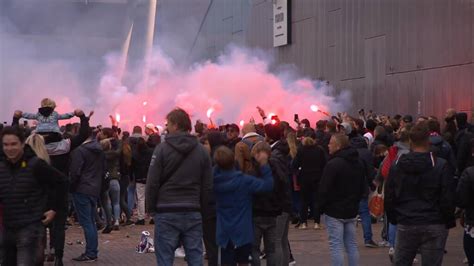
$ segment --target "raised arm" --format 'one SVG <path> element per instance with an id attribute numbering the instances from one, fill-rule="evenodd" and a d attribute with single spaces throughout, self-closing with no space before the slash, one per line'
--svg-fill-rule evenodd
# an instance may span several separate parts
<path id="1" fill-rule="evenodd" d="M 75 111 L 75 115 L 79 117 L 80 119 L 80 126 L 79 133 L 78 135 L 71 138 L 71 146 L 70 150 L 72 151 L 73 150 L 83 143 L 89 136 L 89 132 L 90 128 L 89 124 L 89 120 L 85 115 L 83 111 L 79 109 Z"/>
<path id="2" fill-rule="evenodd" d="M 58 120 L 62 120 L 69 119 L 75 116 L 75 112 L 69 112 L 67 113 L 61 114 L 57 114 L 57 118 Z"/>

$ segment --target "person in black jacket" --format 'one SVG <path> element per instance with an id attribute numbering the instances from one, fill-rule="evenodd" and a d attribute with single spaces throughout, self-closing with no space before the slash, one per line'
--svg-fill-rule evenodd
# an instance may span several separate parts
<path id="1" fill-rule="evenodd" d="M 453 176 L 446 161 L 435 156 L 430 152 L 429 129 L 424 121 L 414 126 L 409 133 L 411 152 L 400 157 L 390 170 L 385 193 L 385 207 L 390 224 L 397 224 L 397 237 L 395 251 L 394 265 L 411 265 L 418 250 L 421 252 L 423 265 L 442 265 L 444 250 L 448 234 L 448 229 L 455 226 L 454 213 L 454 198 L 452 186 Z"/>
<path id="2" fill-rule="evenodd" d="M 72 259 L 76 261 L 96 261 L 98 253 L 98 238 L 95 217 L 96 217 L 97 203 L 100 196 L 102 181 L 105 175 L 106 168 L 105 155 L 99 143 L 92 137 L 92 133 L 90 130 L 91 136 L 82 145 L 72 152 L 71 157 L 70 175 L 71 183 L 71 190 L 74 204 L 80 225 L 83 229 L 86 242 L 85 253 L 76 258 Z"/>
<path id="3" fill-rule="evenodd" d="M 456 193 L 457 196 L 456 201 L 458 207 L 465 209 L 464 224 L 465 231 L 463 244 L 464 246 L 464 250 L 468 260 L 468 265 L 474 265 L 474 166 L 466 169 L 463 173 L 459 181 Z"/>
<path id="4" fill-rule="evenodd" d="M 138 220 L 134 223 L 137 225 L 145 225 L 145 188 L 147 177 L 148 170 L 153 152 L 153 149 L 148 146 L 144 138 L 140 137 L 137 143 L 135 148 L 132 153 L 131 173 L 136 183 L 137 198 Z"/>
<path id="5" fill-rule="evenodd" d="M 3 210 L 3 216 L 0 242 L 0 265 L 36 265 L 36 255 L 41 247 L 40 241 L 44 236 L 44 226 L 52 222 L 63 203 L 59 200 L 66 194 L 65 183 L 66 177 L 43 160 L 38 158 L 34 152 L 29 146 L 24 144 L 25 140 L 23 132 L 17 127 L 6 127 L 2 132 L 1 137 L 3 149 L 0 161 L 0 200 Z"/>
<path id="6" fill-rule="evenodd" d="M 359 204 L 361 200 L 367 193 L 367 181 L 366 181 L 363 163 L 360 161 L 358 151 L 349 145 L 349 138 L 345 135 L 340 133 L 332 135 L 329 145 L 329 151 L 331 156 L 324 169 L 320 185 L 319 192 L 321 212 L 325 214 L 325 221 L 328 233 L 331 253 L 331 258 L 333 265 L 343 265 L 344 261 L 344 255 L 342 252 L 344 246 L 348 256 L 349 265 L 358 265 L 359 257 L 355 232 L 356 224 L 356 217 L 359 211 Z"/>
<path id="7" fill-rule="evenodd" d="M 300 229 L 307 229 L 307 224 L 308 210 L 309 206 L 313 206 L 312 214 L 315 221 L 314 229 L 321 229 L 320 222 L 320 212 L 317 199 L 317 194 L 322 173 L 326 162 L 326 158 L 324 150 L 320 146 L 316 145 L 315 137 L 313 133 L 312 136 L 305 137 L 302 142 L 303 146 L 299 147 L 298 151 L 295 158 L 292 163 L 292 167 L 296 172 L 299 168 L 300 170 L 298 178 L 298 182 L 301 187 L 302 206 L 300 216 L 301 220 Z"/>

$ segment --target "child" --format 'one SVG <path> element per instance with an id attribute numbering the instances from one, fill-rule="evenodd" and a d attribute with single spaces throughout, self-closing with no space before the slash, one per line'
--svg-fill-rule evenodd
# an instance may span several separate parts
<path id="1" fill-rule="evenodd" d="M 56 108 L 56 104 L 53 100 L 48 98 L 44 98 L 41 102 L 41 108 L 38 109 L 38 113 L 35 114 L 31 113 L 22 113 L 22 118 L 29 119 L 33 119 L 38 121 L 36 129 L 36 133 L 43 135 L 50 135 L 48 139 L 51 142 L 61 141 L 61 132 L 58 124 L 58 120 L 70 119 L 75 116 L 73 111 L 69 113 L 63 114 L 58 114 L 54 109 Z"/>
<path id="2" fill-rule="evenodd" d="M 252 202 L 253 194 L 259 192 L 267 192 L 273 190 L 273 179 L 272 172 L 268 164 L 268 158 L 271 153 L 271 148 L 266 142 L 258 142 L 251 151 L 259 165 L 262 178 L 246 175 L 239 171 L 235 170 L 234 154 L 229 148 L 222 146 L 217 149 L 214 154 L 214 160 L 216 163 L 214 170 L 214 189 L 216 200 L 217 225 L 216 232 L 216 239 L 221 251 L 221 265 L 248 265 L 254 239 L 252 216 Z"/>

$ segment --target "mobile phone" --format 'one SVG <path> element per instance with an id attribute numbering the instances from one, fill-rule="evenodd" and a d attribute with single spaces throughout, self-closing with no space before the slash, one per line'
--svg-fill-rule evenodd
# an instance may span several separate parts
<path id="1" fill-rule="evenodd" d="M 298 114 L 294 114 L 294 121 L 297 123 L 299 123 L 299 115 Z"/>

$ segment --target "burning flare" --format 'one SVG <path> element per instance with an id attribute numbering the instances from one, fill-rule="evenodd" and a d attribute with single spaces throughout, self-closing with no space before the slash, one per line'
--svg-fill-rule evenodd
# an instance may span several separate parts
<path id="1" fill-rule="evenodd" d="M 243 127 L 245 122 L 243 121 L 245 120 L 241 120 L 240 122 L 240 126 Z"/>
<path id="2" fill-rule="evenodd" d="M 212 107 L 208 109 L 207 112 L 207 117 L 210 119 L 213 112 L 215 111 L 214 108 L 212 108 Z"/>
<path id="3" fill-rule="evenodd" d="M 313 104 L 313 105 L 310 106 L 311 111 L 316 112 L 320 111 L 319 110 L 319 107 L 318 106 Z"/>
<path id="4" fill-rule="evenodd" d="M 115 118 L 115 119 L 118 123 L 119 121 L 120 123 L 121 117 L 119 113 L 116 113 Z"/>

